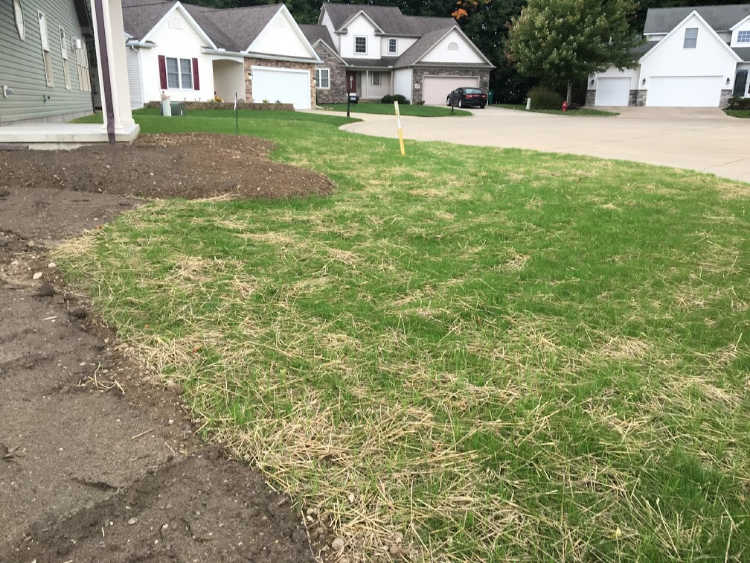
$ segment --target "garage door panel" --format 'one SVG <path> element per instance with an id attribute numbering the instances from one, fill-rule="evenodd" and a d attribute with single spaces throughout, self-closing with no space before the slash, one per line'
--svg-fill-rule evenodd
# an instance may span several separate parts
<path id="1" fill-rule="evenodd" d="M 432 105 L 445 105 L 448 94 L 456 88 L 465 87 L 479 87 L 479 77 L 434 77 L 426 76 L 423 80 L 423 91 L 422 96 L 425 104 Z"/>
<path id="2" fill-rule="evenodd" d="M 309 71 L 303 70 L 282 69 L 263 67 L 252 67 L 252 86 L 253 100 L 257 103 L 266 100 L 271 103 L 278 101 L 293 104 L 296 109 L 311 109 L 311 79 Z"/>
<path id="3" fill-rule="evenodd" d="M 624 77 L 611 77 L 613 78 L 604 77 L 597 80 L 595 100 L 595 105 L 600 106 L 611 106 L 616 107 L 629 105 L 630 89 L 630 78 Z"/>
<path id="4" fill-rule="evenodd" d="M 718 107 L 720 102 L 722 85 L 722 76 L 695 76 L 693 77 L 652 77 L 648 79 L 648 85 L 646 101 L 646 105 L 658 107 Z"/>

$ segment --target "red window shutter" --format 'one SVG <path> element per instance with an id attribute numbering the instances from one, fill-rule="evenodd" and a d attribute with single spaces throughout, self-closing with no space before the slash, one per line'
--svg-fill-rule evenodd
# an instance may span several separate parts
<path id="1" fill-rule="evenodd" d="M 192 61 L 193 75 L 194 90 L 200 90 L 200 81 L 199 76 L 198 59 L 193 57 Z"/>
<path id="2" fill-rule="evenodd" d="M 158 62 L 160 82 L 160 88 L 163 90 L 167 89 L 167 77 L 165 56 L 160 55 L 158 58 Z"/>

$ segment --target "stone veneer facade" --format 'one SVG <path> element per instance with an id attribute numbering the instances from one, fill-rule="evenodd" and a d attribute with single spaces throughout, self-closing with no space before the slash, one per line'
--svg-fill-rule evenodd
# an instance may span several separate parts
<path id="1" fill-rule="evenodd" d="M 252 93 L 252 83 L 251 70 L 252 66 L 260 66 L 274 68 L 282 68 L 308 70 L 310 74 L 311 101 L 313 108 L 316 104 L 316 92 L 314 76 L 315 63 L 303 63 L 275 60 L 252 58 L 245 58 L 244 63 L 246 96 L 245 99 L 248 102 L 254 102 L 259 103 L 263 100 L 254 100 Z M 274 99 L 267 102 L 274 103 Z"/>
<path id="2" fill-rule="evenodd" d="M 629 106 L 635 106 L 640 107 L 646 105 L 648 90 L 630 90 L 629 101 Z M 732 89 L 722 89 L 721 92 L 719 107 L 724 108 L 728 106 L 729 100 L 732 96 Z M 595 106 L 595 101 L 596 89 L 589 89 L 586 93 L 586 97 L 585 106 Z"/>
<path id="3" fill-rule="evenodd" d="M 325 68 L 329 69 L 329 88 L 316 88 L 317 104 L 344 103 L 347 101 L 346 84 L 346 67 L 344 63 L 331 48 L 324 43 L 320 41 L 313 46 L 319 57 L 323 60 L 323 64 L 316 65 L 316 68 Z"/>
<path id="4" fill-rule="evenodd" d="M 414 67 L 413 72 L 412 95 L 412 103 L 421 103 L 423 100 L 422 96 L 423 84 L 424 77 L 442 76 L 451 77 L 479 77 L 480 81 L 479 87 L 489 89 L 489 78 L 490 70 L 480 68 L 468 69 L 464 68 L 429 66 L 431 67 Z"/>

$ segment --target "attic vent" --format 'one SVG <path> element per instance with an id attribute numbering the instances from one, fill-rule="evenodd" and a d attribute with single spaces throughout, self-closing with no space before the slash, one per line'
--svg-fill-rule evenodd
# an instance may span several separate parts
<path id="1" fill-rule="evenodd" d="M 453 41 L 448 44 L 447 49 L 450 51 L 458 51 L 458 43 Z"/>
<path id="2" fill-rule="evenodd" d="M 176 14 L 173 14 L 170 18 L 168 24 L 168 28 L 179 30 L 183 29 L 183 18 Z"/>

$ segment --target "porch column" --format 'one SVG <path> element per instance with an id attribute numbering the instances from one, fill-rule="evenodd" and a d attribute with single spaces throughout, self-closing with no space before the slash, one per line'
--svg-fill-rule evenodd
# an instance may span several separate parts
<path id="1" fill-rule="evenodd" d="M 138 135 L 139 127 L 133 120 L 130 104 L 126 52 L 121 0 L 91 0 L 92 16 L 98 65 L 98 73 L 104 118 L 110 141 L 121 140 L 132 140 Z"/>

